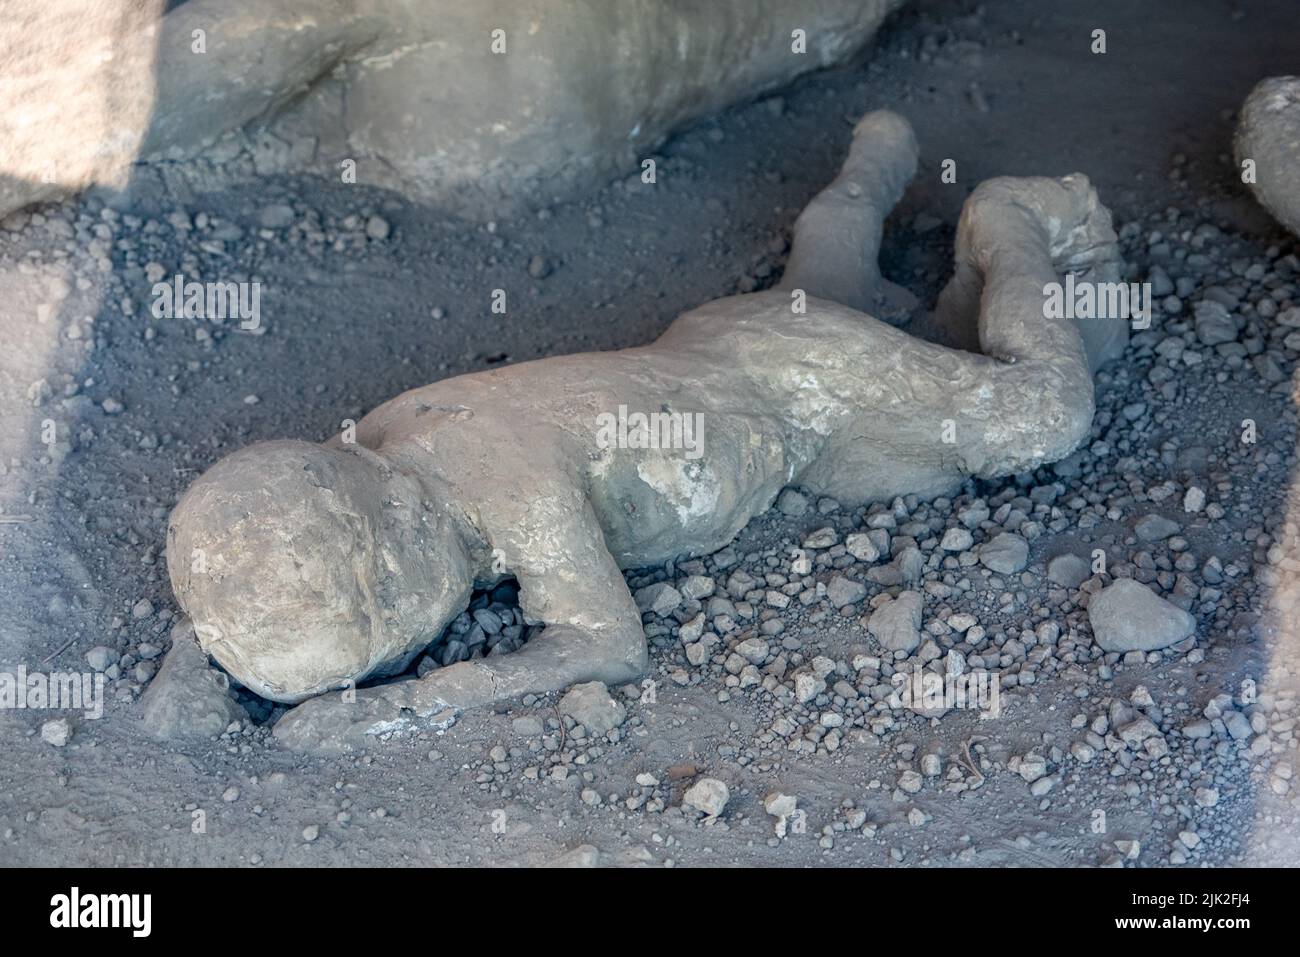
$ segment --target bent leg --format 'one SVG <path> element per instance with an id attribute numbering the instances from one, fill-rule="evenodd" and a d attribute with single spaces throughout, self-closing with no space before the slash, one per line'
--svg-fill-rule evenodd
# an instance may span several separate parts
<path id="1" fill-rule="evenodd" d="M 885 218 L 900 199 L 916 168 L 918 148 L 910 123 L 891 111 L 877 111 L 864 116 L 856 126 L 849 154 L 837 178 L 808 204 L 796 221 L 791 252 L 779 290 L 801 289 L 809 296 L 830 300 L 873 315 L 885 289 L 877 262 Z"/>

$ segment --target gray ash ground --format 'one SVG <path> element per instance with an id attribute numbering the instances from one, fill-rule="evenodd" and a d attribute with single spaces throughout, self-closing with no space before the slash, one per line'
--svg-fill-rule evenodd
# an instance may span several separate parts
<path id="1" fill-rule="evenodd" d="M 1227 157 L 1232 110 L 1259 77 L 1287 71 L 1287 41 L 1264 3 L 1238 18 L 1217 5 L 1195 5 L 1157 30 L 1117 0 L 1080 10 L 1016 3 L 973 15 L 965 4 L 923 3 L 894 19 L 867 64 L 811 78 L 666 143 L 656 188 L 625 179 L 587 197 L 492 225 L 464 223 L 381 192 L 291 177 L 206 191 L 194 169 L 142 175 L 127 200 L 83 200 L 8 218 L 0 231 L 0 389 L 7 422 L 1 445 L 0 662 L 54 671 L 102 667 L 111 675 L 105 719 L 73 722 L 65 744 L 41 737 L 42 714 L 0 715 L 0 863 L 291 864 L 947 865 L 1295 863 L 1300 842 L 1295 783 L 1296 668 L 1295 370 L 1300 354 L 1300 250 L 1242 192 Z M 268 732 L 269 707 L 209 743 L 159 746 L 142 733 L 138 698 L 153 676 L 177 613 L 164 573 L 165 517 L 189 481 L 224 453 L 261 438 L 323 438 L 401 390 L 492 364 L 645 342 L 701 301 L 777 281 L 794 215 L 837 169 L 854 117 L 883 105 L 909 116 L 923 145 L 922 172 L 886 231 L 885 272 L 930 303 L 947 275 L 953 222 L 967 192 L 987 175 L 1086 172 L 1115 211 L 1131 276 L 1160 286 L 1154 326 L 1099 375 L 1093 436 L 1067 461 L 1000 483 L 972 483 L 954 500 L 886 502 L 854 511 L 792 491 L 721 553 L 628 575 L 646 607 L 653 683 L 609 691 L 619 705 L 547 695 L 464 716 L 449 730 L 396 737 L 364 757 L 304 758 L 278 749 Z M 1085 604 L 1115 578 L 1134 578 L 1196 618 L 1195 637 L 1150 654 L 1101 652 Z M 148 291 L 157 274 L 263 282 L 263 330 L 150 316 Z M 957 708 L 934 720 L 888 705 L 893 668 L 962 668 L 1002 673 L 1001 717 Z M 886 634 L 913 651 L 889 653 L 867 626 L 874 609 L 901 589 L 921 594 L 920 633 L 896 621 Z M 1027 544 L 1026 563 L 1001 564 L 984 545 L 1005 533 Z M 797 799 L 781 838 L 763 800 L 776 793 Z M 1085 41 L 1099 17 L 1109 26 L 1112 53 L 1093 59 Z M 956 156 L 960 184 L 940 185 L 938 164 Z M 491 289 L 507 290 L 507 316 L 489 313 Z M 58 429 L 53 448 L 39 442 L 45 419 Z M 1106 551 L 1106 574 L 1091 574 L 1094 549 Z"/>

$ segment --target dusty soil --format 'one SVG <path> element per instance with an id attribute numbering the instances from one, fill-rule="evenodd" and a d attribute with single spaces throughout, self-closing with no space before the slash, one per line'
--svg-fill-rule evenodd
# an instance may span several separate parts
<path id="1" fill-rule="evenodd" d="M 1300 839 L 1293 783 L 1296 645 L 1272 599 L 1294 544 L 1286 528 L 1295 459 L 1295 401 L 1289 380 L 1300 355 L 1266 319 L 1300 302 L 1296 244 L 1251 203 L 1229 160 L 1232 112 L 1260 77 L 1294 71 L 1300 44 L 1289 3 L 1166 3 L 1166 14 L 1124 1 L 972 4 L 918 1 L 889 23 L 868 60 L 731 111 L 666 143 L 654 189 L 630 177 L 570 204 L 538 199 L 534 216 L 488 225 L 457 221 L 391 194 L 301 178 L 228 186 L 180 171 L 142 171 L 126 198 L 92 198 L 9 218 L 0 232 L 0 506 L 0 666 L 86 671 L 86 651 L 101 644 L 129 656 L 100 721 L 80 721 L 62 748 L 41 740 L 42 713 L 0 713 L 0 864 L 539 864 L 590 844 L 602 864 L 951 865 L 1294 863 Z M 946 650 L 963 639 L 943 622 L 957 612 L 976 616 L 1015 682 L 1004 690 L 1002 718 L 955 710 L 935 722 L 910 714 L 880 732 L 850 720 L 832 750 L 820 714 L 845 712 L 834 700 L 802 706 L 727 684 L 727 641 L 704 667 L 688 665 L 672 621 L 652 622 L 654 702 L 627 697 L 628 719 L 609 741 L 561 724 L 553 696 L 464 716 L 449 731 L 396 738 L 363 758 L 303 758 L 277 748 L 260 719 L 207 744 L 159 746 L 142 733 L 138 699 L 176 613 L 162 557 L 167 513 L 190 479 L 225 453 L 257 439 L 324 438 L 397 392 L 444 376 L 558 353 L 629 346 L 651 340 L 680 312 L 711 298 L 777 281 L 794 215 L 836 171 L 856 116 L 882 106 L 907 115 L 922 142 L 922 172 L 886 232 L 885 273 L 930 303 L 946 276 L 955 216 L 972 187 L 987 176 L 1086 172 L 1115 213 L 1135 280 L 1159 267 L 1180 284 L 1181 310 L 1163 306 L 1123 359 L 1101 373 L 1093 442 L 1067 464 L 939 503 L 902 503 L 925 556 L 963 508 L 989 503 L 977 543 L 1007 527 L 1032 540 L 1027 571 L 1004 577 L 936 562 L 927 571 L 926 632 Z M 1102 547 L 1117 572 L 1147 581 L 1199 616 L 1196 643 L 1139 662 L 1108 662 L 1092 649 L 1080 595 L 1045 578 L 1049 558 Z M 263 332 L 149 315 L 150 265 L 193 276 L 261 280 Z M 798 518 L 774 509 L 747 529 L 733 549 L 750 575 L 788 574 L 789 554 L 809 532 L 830 524 L 841 538 L 877 515 L 812 503 Z M 850 663 L 871 645 L 861 619 L 882 586 L 849 614 L 792 601 L 780 640 L 791 658 Z M 1070 754 L 1088 724 L 1125 702 L 1158 718 L 1170 755 Z M 1243 350 L 1199 347 L 1188 317 L 1210 286 L 1240 301 Z M 1250 738 L 1193 740 L 1179 731 L 1223 692 L 1257 722 Z M 731 801 L 716 821 L 680 808 L 685 787 L 702 774 L 727 783 Z M 797 796 L 808 828 L 778 841 L 761 799 L 774 790 Z M 1178 521 L 1178 534 L 1151 544 L 1134 538 L 1134 523 L 1153 513 Z M 698 571 L 725 583 L 736 567 L 698 566 L 630 575 L 636 585 Z M 898 785 L 933 752 L 943 769 L 913 793 Z M 1045 758 L 1050 791 L 1015 770 L 1030 753 Z M 295 226 L 263 230 L 261 216 L 274 204 L 290 204 Z M 1196 486 L 1219 508 L 1184 512 L 1184 492 Z M 507 290 L 507 315 L 489 310 L 491 289 Z M 1088 51 L 1096 27 L 1107 29 L 1108 53 Z M 957 184 L 939 181 L 943 159 L 957 160 Z M 1256 703 L 1239 700 L 1246 679 L 1267 693 Z M 391 226 L 384 239 L 366 234 L 373 215 Z M 1245 418 L 1257 423 L 1258 443 L 1240 442 Z M 783 716 L 799 728 L 784 738 L 769 729 Z M 827 556 L 812 573 L 825 584 L 835 560 Z M 45 420 L 54 421 L 57 443 L 40 443 Z M 1028 639 L 1053 622 L 1062 639 Z"/>

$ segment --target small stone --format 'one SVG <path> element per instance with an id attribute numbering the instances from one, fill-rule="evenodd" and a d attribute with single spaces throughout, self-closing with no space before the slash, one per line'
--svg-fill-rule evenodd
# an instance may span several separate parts
<path id="1" fill-rule="evenodd" d="M 141 598 L 132 607 L 132 616 L 137 620 L 147 619 L 153 614 L 154 608 L 150 600 L 146 598 Z"/>
<path id="2" fill-rule="evenodd" d="M 547 258 L 539 254 L 531 257 L 527 269 L 530 276 L 535 279 L 543 279 L 547 277 L 552 273 L 553 269 L 551 264 Z"/>
<path id="3" fill-rule="evenodd" d="M 729 800 L 729 790 L 723 782 L 714 778 L 706 777 L 701 779 L 685 791 L 683 805 L 697 809 L 712 818 L 721 814 Z"/>
<path id="4" fill-rule="evenodd" d="M 838 535 L 834 528 L 827 526 L 814 531 L 804 538 L 801 546 L 806 549 L 821 550 L 830 548 L 838 542 Z"/>
<path id="5" fill-rule="evenodd" d="M 1206 501 L 1206 494 L 1204 490 L 1198 487 L 1193 486 L 1188 489 L 1184 497 L 1183 507 L 1185 512 L 1190 513 L 1199 513 L 1205 507 Z"/>
<path id="6" fill-rule="evenodd" d="M 383 218 L 377 215 L 372 215 L 367 220 L 365 227 L 366 234 L 371 240 L 381 241 L 385 240 L 389 237 L 391 230 L 390 224 Z"/>
<path id="7" fill-rule="evenodd" d="M 145 729 L 153 737 L 166 740 L 190 737 L 212 738 L 221 734 L 232 722 L 248 720 L 248 713 L 230 694 L 228 676 L 209 665 L 207 655 L 198 647 L 189 619 L 181 619 L 171 631 L 172 646 L 163 660 L 162 666 L 141 698 Z"/>
<path id="8" fill-rule="evenodd" d="M 1153 651 L 1175 644 L 1195 633 L 1196 618 L 1157 595 L 1146 586 L 1132 579 L 1122 578 L 1117 580 L 1091 597 L 1087 611 L 1096 644 L 1107 652 Z"/>
<path id="9" fill-rule="evenodd" d="M 1012 574 L 1023 570 L 1028 561 L 1029 549 L 1028 543 L 1019 535 L 1003 532 L 979 548 L 979 562 L 994 572 L 1005 575 Z"/>
<path id="10" fill-rule="evenodd" d="M 753 636 L 742 641 L 736 645 L 735 651 L 753 665 L 763 665 L 767 660 L 770 654 L 770 647 L 768 642 L 759 637 Z"/>
<path id="11" fill-rule="evenodd" d="M 796 700 L 801 704 L 805 704 L 812 700 L 819 694 L 826 690 L 826 682 L 813 673 L 807 672 L 799 672 L 794 678 Z"/>
<path id="12" fill-rule="evenodd" d="M 1118 737 L 1132 749 L 1137 750 L 1150 738 L 1160 736 L 1159 729 L 1148 718 L 1140 717 L 1124 725 L 1117 730 Z"/>
<path id="13" fill-rule="evenodd" d="M 570 869 L 585 869 L 599 866 L 600 856 L 599 849 L 593 845 L 583 844 L 564 854 L 551 863 L 551 867 Z"/>
<path id="14" fill-rule="evenodd" d="M 797 811 L 797 796 L 774 792 L 764 797 L 764 808 L 769 815 L 777 819 L 775 823 L 775 833 L 778 838 L 785 838 L 788 828 L 788 820 Z"/>
<path id="15" fill-rule="evenodd" d="M 661 582 L 638 589 L 634 594 L 634 599 L 639 610 L 644 614 L 648 612 L 661 617 L 666 617 L 672 614 L 682 603 L 682 594 L 673 586 L 665 582 Z"/>
<path id="16" fill-rule="evenodd" d="M 891 651 L 913 652 L 919 645 L 921 640 L 920 628 L 922 619 L 923 599 L 920 593 L 912 591 L 903 591 L 896 598 L 883 604 L 872 613 L 867 625 L 869 633 L 879 641 L 882 646 Z"/>
<path id="17" fill-rule="evenodd" d="M 318 839 L 320 829 L 318 825 L 313 824 L 304 827 L 301 833 L 304 841 L 308 843 L 314 842 Z"/>
<path id="18" fill-rule="evenodd" d="M 858 582 L 846 578 L 840 575 L 835 575 L 827 585 L 827 596 L 832 605 L 836 608 L 854 605 L 862 601 L 869 594 L 866 586 Z"/>
<path id="19" fill-rule="evenodd" d="M 1210 300 L 1202 300 L 1194 305 L 1194 325 L 1197 338 L 1203 345 L 1210 346 L 1236 341 L 1238 333 L 1235 322 L 1224 304 Z"/>
<path id="20" fill-rule="evenodd" d="M 97 645 L 88 650 L 85 657 L 90 667 L 97 672 L 102 672 L 119 660 L 120 656 L 116 650 L 102 645 Z"/>
<path id="21" fill-rule="evenodd" d="M 1047 772 L 1047 763 L 1044 757 L 1034 754 L 1028 754 L 1020 759 L 1017 772 L 1026 782 L 1032 783 L 1043 777 Z"/>
<path id="22" fill-rule="evenodd" d="M 1147 543 L 1153 543 L 1165 540 L 1176 534 L 1181 530 L 1181 526 L 1176 522 L 1157 514 L 1152 514 L 1144 517 L 1136 523 L 1134 530 L 1139 539 Z"/>
<path id="23" fill-rule="evenodd" d="M 955 552 L 965 551 L 972 547 L 974 539 L 972 533 L 964 528 L 954 527 L 947 530 L 940 543 L 940 549 L 944 551 Z"/>
<path id="24" fill-rule="evenodd" d="M 1048 562 L 1047 569 L 1047 578 L 1053 583 L 1069 589 L 1077 588 L 1091 576 L 1091 570 L 1089 564 L 1078 555 L 1067 553 L 1055 557 Z"/>
<path id="25" fill-rule="evenodd" d="M 786 488 L 779 494 L 776 505 L 778 510 L 788 517 L 797 518 L 803 516 L 809 508 L 808 498 L 794 488 Z"/>
<path id="26" fill-rule="evenodd" d="M 58 718 L 45 721 L 40 728 L 40 736 L 42 740 L 54 747 L 65 747 L 72 735 L 72 728 L 68 718 Z"/>
<path id="27" fill-rule="evenodd" d="M 262 227 L 268 229 L 281 229 L 292 225 L 296 217 L 292 207 L 282 203 L 274 203 L 263 208 L 259 217 L 259 222 Z"/>
<path id="28" fill-rule="evenodd" d="M 716 583 L 713 578 L 701 575 L 688 577 L 679 583 L 678 590 L 687 601 L 700 600 L 712 596 L 716 590 Z"/>
<path id="29" fill-rule="evenodd" d="M 880 551 L 867 534 L 858 532 L 848 535 L 845 539 L 844 544 L 847 552 L 857 560 L 863 562 L 872 563 L 880 559 Z"/>
<path id="30" fill-rule="evenodd" d="M 1224 725 L 1229 735 L 1235 740 L 1241 741 L 1250 738 L 1253 732 L 1249 719 L 1239 711 L 1229 710 L 1223 716 Z"/>
<path id="31" fill-rule="evenodd" d="M 559 709 L 562 715 L 567 715 L 594 734 L 603 735 L 621 725 L 626 717 L 626 710 L 622 704 L 614 700 L 603 683 L 596 681 L 573 686 L 560 700 Z"/>
<path id="32" fill-rule="evenodd" d="M 512 722 L 512 727 L 515 733 L 523 737 L 535 737 L 540 736 L 543 732 L 543 726 L 540 720 L 532 716 L 525 715 L 525 716 L 516 717 Z"/>

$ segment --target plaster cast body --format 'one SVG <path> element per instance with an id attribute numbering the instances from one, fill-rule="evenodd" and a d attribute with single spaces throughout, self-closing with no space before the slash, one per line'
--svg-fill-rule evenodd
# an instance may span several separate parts
<path id="1" fill-rule="evenodd" d="M 355 704 L 327 694 L 294 708 L 275 728 L 290 746 L 361 746 L 370 736 L 440 712 L 590 679 L 623 684 L 646 667 L 645 635 L 621 570 L 718 550 L 791 483 L 851 504 L 911 493 L 929 497 L 954 491 L 967 476 L 995 477 L 1030 469 L 1070 453 L 1089 432 L 1093 409 L 1091 371 L 1123 345 L 1123 323 L 1085 329 L 1043 316 L 1043 287 L 1069 269 L 1102 281 L 1116 278 L 1118 258 L 1108 215 L 1084 178 L 992 180 L 969 199 L 957 235 L 958 274 L 940 304 L 944 322 L 976 324 L 985 356 L 951 349 L 910 336 L 842 302 L 864 307 L 882 292 L 876 261 L 881 223 L 915 169 L 916 146 L 909 126 L 893 113 L 875 113 L 860 122 L 844 172 L 800 217 L 786 277 L 780 289 L 716 300 L 682 316 L 654 344 L 615 352 L 558 357 L 450 379 L 405 393 L 368 414 L 358 425 L 355 444 L 286 442 L 256 444 L 219 462 L 181 499 L 172 518 L 168 555 L 173 584 L 206 649 L 239 679 L 267 697 L 293 702 L 371 675 L 402 668 L 466 605 L 472 587 L 516 575 L 526 619 L 548 627 L 514 654 L 453 664 L 421 679 L 358 691 Z M 698 458 L 680 448 L 610 448 L 597 423 L 619 410 L 699 415 Z M 206 571 L 192 571 L 196 549 Z"/>
<path id="2" fill-rule="evenodd" d="M 1283 225 L 1296 235 L 1300 235 L 1300 191 L 1296 185 L 1296 175 L 1300 168 L 1300 76 L 1280 76 L 1266 79 L 1257 84 L 1243 105 L 1234 139 L 1234 148 L 1239 170 L 1246 159 L 1254 162 L 1254 180 L 1249 186 L 1257 200 Z"/>

